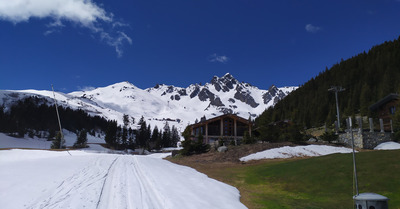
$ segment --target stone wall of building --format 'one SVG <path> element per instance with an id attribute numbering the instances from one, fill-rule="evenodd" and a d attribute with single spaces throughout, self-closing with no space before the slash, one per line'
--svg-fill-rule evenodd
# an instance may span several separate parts
<path id="1" fill-rule="evenodd" d="M 392 134 L 387 132 L 381 133 L 383 132 L 364 132 L 360 133 L 357 129 L 353 129 L 353 133 L 354 143 L 356 148 L 368 149 L 372 149 L 374 148 L 381 143 L 391 141 Z M 349 130 L 348 132 L 340 134 L 338 139 L 339 143 L 342 143 L 350 147 L 352 146 L 351 137 L 351 133 Z"/>
<path id="2" fill-rule="evenodd" d="M 351 132 L 347 132 L 339 134 L 339 138 L 338 139 L 339 143 L 345 144 L 346 146 L 351 147 L 352 145 L 352 143 Z M 353 130 L 354 143 L 356 148 L 363 148 L 363 135 L 358 132 L 358 130 Z"/>
<path id="3" fill-rule="evenodd" d="M 361 135 L 363 135 L 363 148 L 366 149 L 373 149 L 378 145 L 381 143 L 391 141 L 391 136 L 393 135 L 389 132 L 383 132 L 385 133 L 379 132 L 365 132 Z"/>

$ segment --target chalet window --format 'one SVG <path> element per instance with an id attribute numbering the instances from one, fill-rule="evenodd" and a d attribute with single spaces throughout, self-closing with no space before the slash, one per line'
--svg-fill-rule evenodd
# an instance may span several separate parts
<path id="1" fill-rule="evenodd" d="M 390 114 L 394 115 L 396 110 L 395 106 L 391 106 L 390 109 Z"/>

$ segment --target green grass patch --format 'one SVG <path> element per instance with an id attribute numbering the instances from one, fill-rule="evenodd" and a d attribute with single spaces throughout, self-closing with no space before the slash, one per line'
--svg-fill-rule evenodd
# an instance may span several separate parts
<path id="1" fill-rule="evenodd" d="M 242 202 L 250 208 L 353 208 L 353 202 L 352 197 L 355 191 L 354 190 L 352 154 L 334 154 L 332 155 L 303 159 L 296 159 L 280 161 L 266 161 L 261 163 L 225 168 L 218 171 L 214 170 L 211 176 L 221 180 L 236 187 L 241 191 L 242 196 Z M 386 196 L 390 199 L 389 204 L 389 208 L 400 208 L 400 150 L 392 151 L 373 151 L 357 153 L 356 155 L 359 186 L 360 193 L 367 192 L 373 192 Z"/>

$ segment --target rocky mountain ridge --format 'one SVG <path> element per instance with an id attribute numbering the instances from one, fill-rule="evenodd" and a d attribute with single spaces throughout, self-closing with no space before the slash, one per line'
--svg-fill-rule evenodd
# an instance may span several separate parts
<path id="1" fill-rule="evenodd" d="M 158 84 L 151 88 L 141 89 L 128 82 L 122 82 L 88 91 L 80 91 L 72 92 L 67 94 L 56 92 L 56 98 L 59 104 L 63 106 L 75 109 L 81 109 L 92 115 L 98 115 L 110 120 L 115 120 L 122 125 L 122 116 L 126 114 L 138 121 L 142 115 L 150 125 L 154 126 L 163 127 L 167 121 L 182 131 L 187 125 L 192 123 L 197 119 L 204 116 L 208 118 L 227 113 L 233 113 L 245 118 L 255 117 L 297 88 L 298 87 L 288 87 L 278 88 L 273 85 L 267 90 L 263 90 L 244 82 L 240 82 L 234 78 L 231 74 L 228 73 L 221 77 L 214 76 L 210 82 L 203 85 L 197 84 L 193 84 L 186 88 L 178 87 L 170 85 Z M 46 98 L 51 103 L 53 99 L 53 95 L 51 91 L 28 90 L 16 91 L 4 90 L 0 92 L 0 105 L 9 106 L 14 102 L 29 96 L 33 96 Z M 131 127 L 135 127 L 134 122 Z"/>

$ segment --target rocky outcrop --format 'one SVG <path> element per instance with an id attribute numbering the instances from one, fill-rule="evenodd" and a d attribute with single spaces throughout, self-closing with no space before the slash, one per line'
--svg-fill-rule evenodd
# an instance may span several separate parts
<path id="1" fill-rule="evenodd" d="M 197 85 L 196 85 L 194 90 L 193 91 L 190 95 L 190 98 L 194 98 L 195 97 L 199 94 L 200 91 L 200 87 Z"/>
<path id="2" fill-rule="evenodd" d="M 239 100 L 249 105 L 254 108 L 256 108 L 259 104 L 255 102 L 254 98 L 251 96 L 250 92 L 245 90 L 242 86 L 238 85 L 236 89 L 236 94 L 235 92 L 234 98 Z"/>
<path id="3" fill-rule="evenodd" d="M 275 105 L 279 100 L 283 99 L 286 95 L 283 91 L 280 90 L 274 85 L 273 84 L 263 96 L 263 98 L 264 104 L 268 104 L 273 98 L 273 105 Z"/>
<path id="4" fill-rule="evenodd" d="M 210 100 L 210 104 L 218 107 L 223 106 L 225 106 L 222 102 L 220 98 L 208 90 L 209 89 L 204 88 L 199 92 L 198 96 L 200 100 L 201 101 L 205 101 L 209 99 Z"/>
<path id="5" fill-rule="evenodd" d="M 232 89 L 234 89 L 234 85 L 239 83 L 231 74 L 227 73 L 227 74 L 220 78 L 216 76 L 215 75 L 211 81 L 211 83 L 218 92 L 222 90 L 223 92 L 227 92 L 231 90 Z"/>

